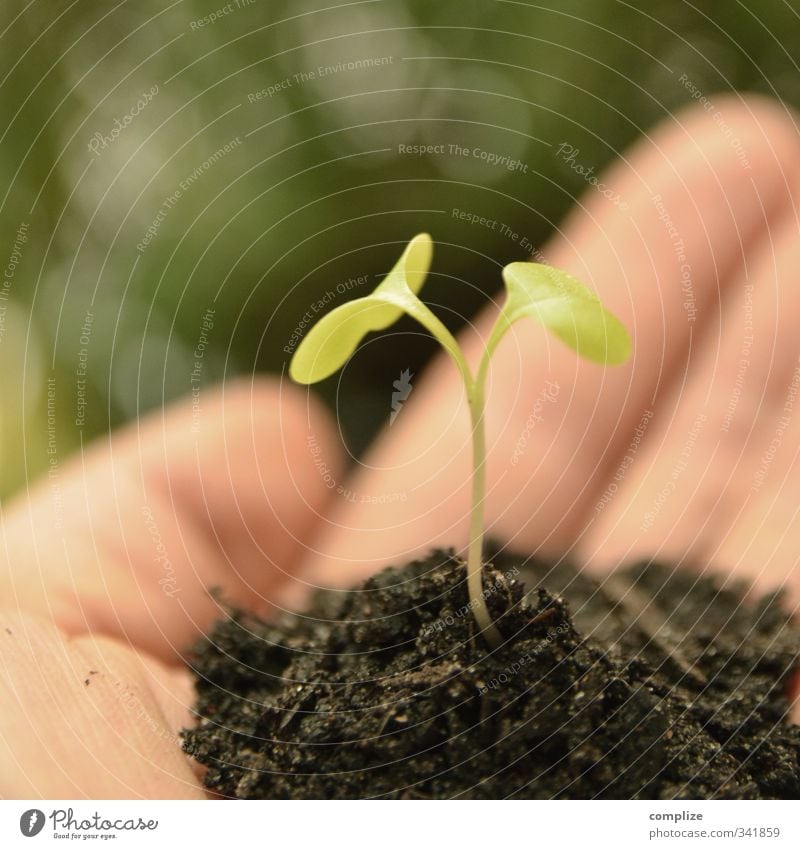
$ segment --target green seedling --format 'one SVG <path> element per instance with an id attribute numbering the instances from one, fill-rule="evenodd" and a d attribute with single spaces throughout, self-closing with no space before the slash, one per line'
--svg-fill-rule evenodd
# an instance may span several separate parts
<path id="1" fill-rule="evenodd" d="M 436 338 L 454 362 L 464 384 L 472 424 L 472 497 L 467 558 L 467 570 L 470 604 L 479 627 L 489 643 L 494 646 L 502 644 L 501 635 L 490 617 L 482 585 L 483 514 L 486 483 L 486 450 L 484 417 L 486 380 L 491 357 L 505 334 L 521 318 L 534 318 L 582 357 L 603 365 L 622 364 L 632 352 L 629 336 L 621 322 L 604 308 L 598 298 L 582 282 L 555 268 L 532 262 L 514 262 L 504 267 L 502 274 L 506 290 L 506 299 L 487 340 L 474 375 L 455 338 L 418 296 L 429 269 L 432 255 L 432 240 L 428 234 L 420 234 L 411 241 L 395 266 L 371 294 L 345 303 L 325 315 L 304 337 L 291 362 L 289 372 L 292 379 L 301 384 L 315 383 L 333 374 L 345 364 L 367 333 L 388 329 L 404 312 L 414 318 Z"/>

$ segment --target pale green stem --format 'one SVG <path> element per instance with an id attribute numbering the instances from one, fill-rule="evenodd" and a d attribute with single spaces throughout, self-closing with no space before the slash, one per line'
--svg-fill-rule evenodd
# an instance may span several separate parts
<path id="1" fill-rule="evenodd" d="M 472 493 L 467 564 L 468 590 L 471 604 L 476 621 L 486 639 L 495 649 L 502 645 L 502 638 L 497 628 L 493 623 L 485 599 L 482 582 L 483 567 L 484 505 L 486 486 L 486 454 L 484 412 L 484 386 L 476 380 L 468 393 L 472 430 L 473 464 Z"/>
<path id="2" fill-rule="evenodd" d="M 496 327 L 490 338 L 479 365 L 477 374 L 474 380 L 456 341 L 439 319 L 420 301 L 415 297 L 411 304 L 405 303 L 404 308 L 434 335 L 452 357 L 464 382 L 471 417 L 473 467 L 471 505 L 467 562 L 468 589 L 470 604 L 477 623 L 488 644 L 497 649 L 503 642 L 499 631 L 492 621 L 483 591 L 482 578 L 483 569 L 484 505 L 486 486 L 486 450 L 484 412 L 485 402 L 484 395 L 489 359 L 503 332 Z"/>
<path id="3" fill-rule="evenodd" d="M 413 300 L 402 302 L 397 304 L 430 332 L 450 356 L 457 368 L 469 396 L 472 383 L 472 376 L 466 361 L 457 342 L 448 329 L 424 303 L 416 297 L 412 295 Z"/>

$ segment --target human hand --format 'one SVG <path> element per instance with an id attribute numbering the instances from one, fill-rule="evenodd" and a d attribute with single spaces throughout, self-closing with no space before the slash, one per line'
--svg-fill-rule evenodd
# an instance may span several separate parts
<path id="1" fill-rule="evenodd" d="M 225 599 L 265 612 L 278 597 L 298 599 L 310 585 L 345 585 L 388 561 L 402 562 L 434 545 L 463 545 L 468 511 L 469 431 L 460 386 L 448 363 L 438 362 L 419 380 L 394 426 L 381 437 L 346 488 L 357 497 L 404 492 L 406 499 L 385 505 L 337 499 L 318 469 L 320 457 L 335 480 L 342 480 L 341 450 L 328 417 L 296 389 L 273 381 L 236 387 L 204 401 L 203 435 L 194 443 L 187 404 L 130 428 L 71 464 L 4 513 L 0 589 L 6 611 L 0 624 L 0 796 L 198 798 L 203 792 L 174 732 L 190 720 L 191 688 L 181 656 L 222 610 L 207 590 L 218 585 Z M 631 365 L 607 371 L 582 361 L 540 333 L 519 324 L 495 356 L 488 405 L 489 465 L 488 532 L 518 550 L 573 555 L 598 571 L 641 555 L 711 566 L 724 574 L 749 577 L 765 588 L 786 585 L 795 604 L 800 594 L 793 553 L 798 537 L 798 417 L 791 415 L 774 447 L 800 354 L 791 323 L 800 295 L 790 275 L 798 248 L 794 203 L 800 165 L 795 127 L 777 105 L 721 96 L 716 104 L 746 154 L 748 169 L 717 122 L 699 108 L 677 115 L 654 132 L 601 179 L 629 208 L 624 212 L 592 188 L 542 256 L 587 281 L 633 333 L 635 348 Z M 473 358 L 492 318 L 487 312 L 464 337 Z M 627 462 L 636 428 L 645 421 L 644 436 Z M 64 512 L 53 529 L 55 498 Z M 310 454 L 306 436 L 313 435 L 319 454 Z M 690 287 L 681 289 L 687 264 Z"/>
<path id="2" fill-rule="evenodd" d="M 199 434 L 192 433 L 193 407 L 187 401 L 132 425 L 76 457 L 3 510 L 0 552 L 0 798 L 201 798 L 204 794 L 192 763 L 182 752 L 177 731 L 191 723 L 192 681 L 183 656 L 215 619 L 225 615 L 222 605 L 208 590 L 219 588 L 221 600 L 265 613 L 299 558 L 302 542 L 310 533 L 329 496 L 306 447 L 305 430 L 309 422 L 329 457 L 337 448 L 329 415 L 316 404 L 307 405 L 299 389 L 261 378 L 203 391 Z"/>

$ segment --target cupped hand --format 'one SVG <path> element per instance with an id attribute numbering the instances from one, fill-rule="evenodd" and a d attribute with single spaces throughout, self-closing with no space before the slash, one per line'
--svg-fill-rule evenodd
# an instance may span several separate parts
<path id="1" fill-rule="evenodd" d="M 311 585 L 345 585 L 388 562 L 402 562 L 434 545 L 464 546 L 469 500 L 469 425 L 457 375 L 443 358 L 418 380 L 391 428 L 380 437 L 356 472 L 344 478 L 341 446 L 329 417 L 307 393 L 277 380 L 238 383 L 203 393 L 202 427 L 194 434 L 191 406 L 187 402 L 129 427 L 60 468 L 28 494 L 3 508 L 0 563 L 0 796 L 18 798 L 201 798 L 198 776 L 180 748 L 176 731 L 191 720 L 191 683 L 183 661 L 187 649 L 222 611 L 212 587 L 228 600 L 268 614 L 271 604 L 300 599 Z M 792 115 L 768 100 L 719 96 L 711 111 L 694 107 L 669 118 L 595 181 L 539 258 L 585 279 L 631 331 L 635 354 L 627 366 L 606 370 L 579 360 L 533 325 L 521 324 L 505 339 L 493 362 L 488 401 L 488 532 L 515 550 L 573 556 L 599 571 L 639 556 L 655 556 L 750 579 L 763 588 L 786 587 L 792 604 L 800 600 L 796 552 L 800 543 L 800 340 L 794 328 L 800 297 L 795 277 L 800 248 L 795 202 L 800 184 L 800 142 Z M 491 305 L 461 340 L 474 359 L 494 316 Z"/>
<path id="2" fill-rule="evenodd" d="M 306 447 L 306 426 L 312 425 L 321 447 L 332 456 L 337 445 L 328 413 L 293 388 L 273 379 L 231 383 L 201 392 L 200 430 L 190 401 L 132 425 L 65 464 L 26 495 L 4 509 L 0 547 L 0 798 L 199 798 L 204 795 L 195 770 L 180 748 L 179 729 L 191 723 L 192 687 L 184 656 L 215 619 L 225 615 L 223 601 L 266 613 L 302 556 L 302 546 L 331 497 Z"/>

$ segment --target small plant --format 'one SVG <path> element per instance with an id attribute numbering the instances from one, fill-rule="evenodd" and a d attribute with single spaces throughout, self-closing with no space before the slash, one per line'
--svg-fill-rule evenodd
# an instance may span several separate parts
<path id="1" fill-rule="evenodd" d="M 631 349 L 630 339 L 622 323 L 604 308 L 598 298 L 578 280 L 555 268 L 532 262 L 514 262 L 504 267 L 502 272 L 507 294 L 505 302 L 490 333 L 474 376 L 455 338 L 418 296 L 429 269 L 432 255 L 432 240 L 428 234 L 420 234 L 411 240 L 398 262 L 372 294 L 345 303 L 324 316 L 307 334 L 296 351 L 290 365 L 290 376 L 298 383 L 311 384 L 330 376 L 345 364 L 367 333 L 386 329 L 404 313 L 413 317 L 437 339 L 453 361 L 463 380 L 471 418 L 473 455 L 472 492 L 467 568 L 470 604 L 478 624 L 488 642 L 496 647 L 503 641 L 489 614 L 482 586 L 483 519 L 486 478 L 484 411 L 486 381 L 490 359 L 504 335 L 520 319 L 528 317 L 536 319 L 584 358 L 605 365 L 621 364 L 628 359 Z"/>

